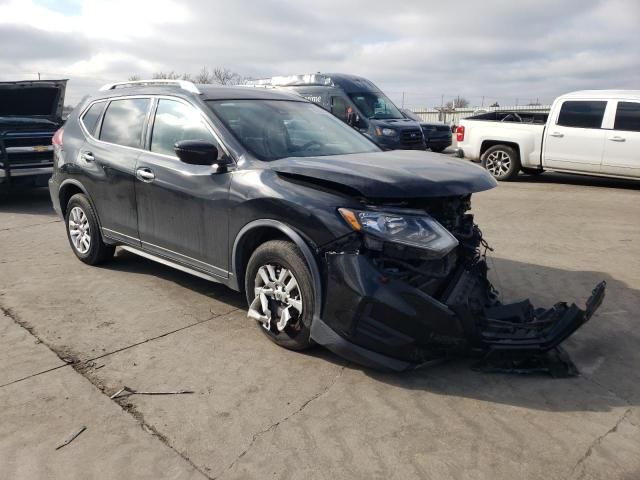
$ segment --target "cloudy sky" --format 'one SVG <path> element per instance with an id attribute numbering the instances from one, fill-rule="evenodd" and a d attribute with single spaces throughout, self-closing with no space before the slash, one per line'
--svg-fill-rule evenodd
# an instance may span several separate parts
<path id="1" fill-rule="evenodd" d="M 549 102 L 558 94 L 582 88 L 640 88 L 640 0 L 451 0 L 383 0 L 253 0 L 0 0 L 0 80 L 34 79 L 40 71 L 43 78 L 69 78 L 68 103 L 72 103 L 104 82 L 124 80 L 133 73 L 145 78 L 158 71 L 197 72 L 203 67 L 223 66 L 249 77 L 328 71 L 357 74 L 370 78 L 396 101 L 412 107 L 433 106 L 460 94 L 476 105 L 497 100 L 503 105 L 534 101 Z"/>

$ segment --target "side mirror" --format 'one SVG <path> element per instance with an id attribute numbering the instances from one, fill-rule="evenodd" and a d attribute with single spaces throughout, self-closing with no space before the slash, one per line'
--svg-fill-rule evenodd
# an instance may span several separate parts
<path id="1" fill-rule="evenodd" d="M 218 150 L 216 146 L 209 142 L 198 140 L 184 140 L 175 144 L 174 148 L 177 156 L 184 163 L 195 165 L 212 165 L 218 162 Z"/>

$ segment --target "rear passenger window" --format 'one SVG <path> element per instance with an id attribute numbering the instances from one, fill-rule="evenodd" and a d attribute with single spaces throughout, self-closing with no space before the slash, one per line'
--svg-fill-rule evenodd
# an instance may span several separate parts
<path id="1" fill-rule="evenodd" d="M 98 121 L 104 109 L 106 102 L 97 102 L 92 105 L 85 113 L 82 117 L 81 120 L 83 124 L 87 130 L 91 135 L 95 135 L 95 130 Z"/>
<path id="2" fill-rule="evenodd" d="M 166 155 L 175 156 L 175 151 L 174 147 L 177 142 L 184 140 L 201 140 L 217 145 L 214 137 L 202 121 L 200 113 L 192 107 L 176 101 L 161 99 L 158 104 L 155 116 L 151 141 L 151 151 Z"/>
<path id="3" fill-rule="evenodd" d="M 557 125 L 571 127 L 597 129 L 601 128 L 602 121 L 607 102 L 605 101 L 565 101 L 562 106 L 558 118 Z"/>
<path id="4" fill-rule="evenodd" d="M 137 98 L 131 99 L 112 100 L 107 108 L 102 125 L 100 135 L 100 140 L 124 146 L 140 148 L 142 145 L 142 133 L 149 105 L 150 99 Z"/>
<path id="5" fill-rule="evenodd" d="M 618 102 L 615 120 L 614 129 L 616 130 L 633 131 L 640 132 L 640 103 L 632 102 Z"/>

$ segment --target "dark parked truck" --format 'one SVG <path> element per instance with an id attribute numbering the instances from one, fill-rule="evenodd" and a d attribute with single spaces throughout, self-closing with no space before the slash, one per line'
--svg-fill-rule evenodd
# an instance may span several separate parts
<path id="1" fill-rule="evenodd" d="M 358 76 L 332 73 L 311 74 L 276 77 L 254 81 L 250 86 L 274 87 L 294 92 L 308 100 L 317 104 L 370 138 L 379 146 L 385 150 L 404 149 L 425 150 L 425 143 L 421 128 L 418 122 L 405 116 L 395 104 L 371 81 Z"/>
<path id="2" fill-rule="evenodd" d="M 355 362 L 380 369 L 402 370 L 456 354 L 482 354 L 488 368 L 516 370 L 553 369 L 557 359 L 567 374 L 572 367 L 556 347 L 592 316 L 604 297 L 604 282 L 595 288 L 584 309 L 561 302 L 548 309 L 534 309 L 528 301 L 505 305 L 499 301 L 487 277 L 486 243 L 470 211 L 472 194 L 493 188 L 497 182 L 480 166 L 424 151 L 382 151 L 377 145 L 318 106 L 298 96 L 270 89 L 197 86 L 189 82 L 147 81 L 108 85 L 75 109 L 54 141 L 56 164 L 49 188 L 55 210 L 63 217 L 71 249 L 87 265 L 111 261 L 117 247 L 245 293 L 249 317 L 272 342 L 297 351 L 319 344 Z"/>
<path id="3" fill-rule="evenodd" d="M 0 82 L 0 188 L 12 185 L 19 186 L 45 186 L 53 168 L 53 156 L 52 135 L 63 124 L 62 115 L 67 80 L 44 80 L 35 81 Z"/>
<path id="4" fill-rule="evenodd" d="M 426 148 L 438 153 L 443 151 L 452 144 L 452 132 L 451 127 L 441 122 L 429 122 L 423 121 L 420 117 L 410 110 L 406 109 L 400 109 L 406 117 L 418 122 L 423 132 Z"/>

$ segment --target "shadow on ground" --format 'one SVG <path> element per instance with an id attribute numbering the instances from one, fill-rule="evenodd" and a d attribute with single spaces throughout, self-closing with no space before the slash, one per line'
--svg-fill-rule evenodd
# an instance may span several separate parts
<path id="1" fill-rule="evenodd" d="M 223 285 L 197 277 L 181 271 L 144 258 L 124 250 L 119 249 L 116 254 L 115 260 L 100 267 L 121 272 L 130 273 L 143 274 L 158 277 L 194 291 L 201 294 L 214 298 L 219 301 L 223 301 L 237 308 L 246 308 L 246 301 L 243 294 L 238 293 Z"/>
<path id="2" fill-rule="evenodd" d="M 539 175 L 531 175 L 521 174 L 511 181 L 520 183 L 545 184 L 563 184 L 581 186 L 635 190 L 640 190 L 640 181 L 601 177 L 582 175 L 577 175 L 547 172 Z"/>
<path id="3" fill-rule="evenodd" d="M 39 216 L 43 215 L 56 216 L 52 206 L 48 188 L 26 188 L 24 189 L 13 189 L 6 191 L 0 190 L 0 213 L 7 213 Z"/>
<path id="4" fill-rule="evenodd" d="M 640 363 L 640 336 L 633 324 L 634 312 L 640 310 L 640 292 L 602 272 L 580 271 L 569 271 L 497 258 L 493 262 L 494 269 L 501 273 L 503 301 L 508 302 L 529 298 L 535 306 L 548 307 L 559 301 L 575 302 L 582 308 L 594 285 L 603 280 L 607 280 L 607 295 L 599 313 L 563 344 L 581 372 L 581 376 L 568 379 L 554 379 L 545 375 L 486 374 L 472 370 L 473 359 L 459 359 L 409 372 L 399 373 L 382 373 L 350 364 L 324 349 L 316 348 L 300 355 L 310 355 L 349 369 L 361 371 L 374 380 L 401 388 L 480 400 L 549 411 L 608 411 L 615 407 L 640 403 L 640 374 L 636 368 Z M 244 297 L 230 289 L 141 258 L 127 252 L 119 252 L 114 262 L 104 267 L 114 270 L 147 274 L 157 276 L 240 308 L 246 308 Z"/>

